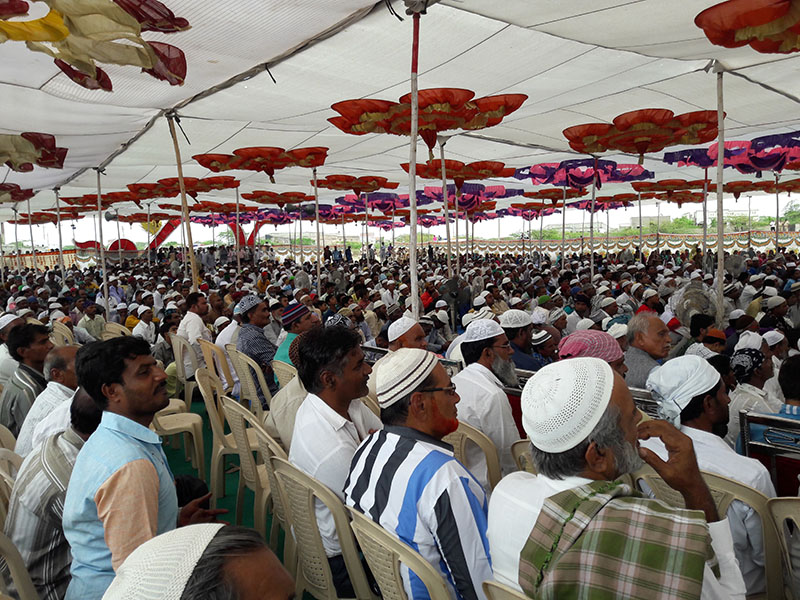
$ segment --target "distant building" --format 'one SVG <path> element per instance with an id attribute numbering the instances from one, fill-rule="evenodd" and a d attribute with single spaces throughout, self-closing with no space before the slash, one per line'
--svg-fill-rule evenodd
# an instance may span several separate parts
<path id="1" fill-rule="evenodd" d="M 651 224 L 655 226 L 656 224 L 660 223 L 662 226 L 671 222 L 672 221 L 671 217 L 666 216 L 662 215 L 660 219 L 656 216 L 643 216 L 641 219 L 643 229 L 649 228 Z M 631 218 L 630 227 L 639 228 L 639 217 L 634 217 L 636 218 Z"/>

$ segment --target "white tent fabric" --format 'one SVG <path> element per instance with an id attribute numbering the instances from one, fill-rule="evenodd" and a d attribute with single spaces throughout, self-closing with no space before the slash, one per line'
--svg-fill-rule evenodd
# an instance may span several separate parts
<path id="1" fill-rule="evenodd" d="M 55 206 L 54 187 L 61 186 L 62 196 L 96 192 L 95 167 L 104 166 L 103 191 L 124 190 L 126 184 L 176 176 L 175 159 L 164 113 L 176 107 L 189 142 L 180 137 L 185 176 L 202 177 L 212 174 L 191 159 L 193 153 L 230 152 L 243 146 L 330 147 L 329 157 L 319 176 L 336 173 L 381 175 L 400 183 L 399 193 L 407 189 L 407 177 L 399 165 L 408 158 L 407 138 L 381 135 L 349 136 L 329 124 L 330 105 L 344 99 L 365 97 L 395 100 L 409 91 L 411 20 L 398 21 L 381 2 L 362 0 L 240 0 L 233 5 L 193 0 L 165 0 L 172 12 L 190 21 L 192 29 L 172 35 L 143 33 L 144 39 L 165 41 L 181 48 L 189 59 L 186 83 L 176 88 L 129 67 L 104 66 L 114 83 L 114 92 L 84 90 L 61 74 L 46 55 L 29 52 L 21 42 L 0 43 L 1 133 L 48 132 L 69 150 L 63 170 L 37 168 L 26 174 L 0 167 L 0 180 L 39 191 L 30 203 L 34 211 Z M 726 139 L 733 140 L 800 129 L 798 55 L 762 55 L 748 48 L 727 49 L 711 45 L 692 20 L 717 0 L 640 1 L 620 0 L 502 0 L 449 0 L 431 7 L 421 21 L 420 87 L 465 87 L 480 96 L 501 93 L 526 93 L 530 99 L 499 126 L 456 136 L 447 143 L 447 157 L 463 161 L 498 160 L 515 167 L 582 157 L 570 150 L 561 130 L 582 122 L 609 121 L 622 112 L 643 108 L 668 108 L 678 113 L 701 109 L 716 110 L 716 76 L 704 70 L 713 59 L 725 69 Z M 274 186 L 262 173 L 227 171 L 243 180 L 241 190 L 310 191 L 310 169 L 292 168 L 277 172 Z M 645 157 L 644 166 L 661 178 L 702 178 L 702 170 L 664 165 L 660 153 Z M 203 199 L 230 202 L 236 197 L 233 189 L 204 195 Z M 602 157 L 631 164 L 638 157 L 608 153 Z M 608 185 L 603 194 L 630 191 L 629 185 Z M 320 202 L 330 201 L 342 193 L 320 190 Z M 122 214 L 142 211 L 133 203 L 118 205 Z M 0 220 L 13 217 L 10 205 L 0 205 Z M 529 189 L 529 182 L 489 181 Z M 730 179 L 749 179 L 731 171 Z M 428 154 L 420 143 L 420 160 Z M 179 206 L 179 199 L 162 201 Z"/>

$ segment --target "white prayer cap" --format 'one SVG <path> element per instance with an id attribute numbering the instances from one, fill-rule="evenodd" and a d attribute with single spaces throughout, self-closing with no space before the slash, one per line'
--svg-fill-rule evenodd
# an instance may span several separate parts
<path id="1" fill-rule="evenodd" d="M 631 288 L 631 293 L 635 293 L 638 289 L 642 287 L 642 284 L 637 282 L 636 284 L 635 282 Z"/>
<path id="2" fill-rule="evenodd" d="M 536 448 L 551 453 L 560 453 L 571 449 L 587 439 L 605 412 L 610 400 L 614 381 L 614 372 L 608 363 L 602 359 L 590 357 L 580 357 L 549 364 L 537 371 L 527 382 L 521 394 L 522 424 L 532 443 Z"/>
<path id="3" fill-rule="evenodd" d="M 589 318 L 580 319 L 576 325 L 576 330 L 587 330 L 591 328 L 595 324 L 593 320 Z"/>
<path id="4" fill-rule="evenodd" d="M 151 310 L 152 310 L 149 306 L 145 305 L 140 305 L 137 310 L 138 316 L 139 316 L 143 315 L 146 311 Z"/>
<path id="5" fill-rule="evenodd" d="M 219 316 L 214 322 L 214 328 L 218 330 L 225 325 L 230 322 L 229 318 L 225 316 Z"/>
<path id="6" fill-rule="evenodd" d="M 548 319 L 550 312 L 549 310 L 542 307 L 537 306 L 532 310 L 531 315 L 531 322 L 535 325 L 541 325 L 546 323 Z"/>
<path id="7" fill-rule="evenodd" d="M 656 291 L 652 289 L 648 289 L 646 290 L 645 290 L 642 296 L 642 300 L 646 300 L 652 297 L 657 295 Z"/>
<path id="8" fill-rule="evenodd" d="M 765 342 L 766 341 L 769 346 L 772 347 L 783 341 L 785 338 L 784 334 L 776 330 L 771 330 L 762 335 Z"/>
<path id="9" fill-rule="evenodd" d="M 763 338 L 760 334 L 750 331 L 745 331 L 740 334 L 739 339 L 734 347 L 734 351 L 748 348 L 757 350 L 761 350 L 763 343 Z"/>
<path id="10" fill-rule="evenodd" d="M 772 287 L 765 287 L 763 291 L 763 296 L 766 297 L 777 297 L 778 293 L 777 289 L 776 289 Z"/>
<path id="11" fill-rule="evenodd" d="M 411 318 L 404 316 L 390 324 L 388 331 L 388 339 L 390 343 L 395 341 L 410 330 L 418 322 Z"/>
<path id="12" fill-rule="evenodd" d="M 441 322 L 446 324 L 449 320 L 447 312 L 444 310 L 438 310 L 433 313 Z"/>
<path id="13" fill-rule="evenodd" d="M 556 307 L 549 312 L 547 322 L 550 325 L 552 325 L 560 319 L 566 315 L 565 311 L 561 308 Z"/>
<path id="14" fill-rule="evenodd" d="M 198 524 L 181 527 L 155 537 L 142 544 L 129 555 L 117 571 L 115 577 L 102 597 L 107 600 L 179 600 L 183 594 L 184 589 L 196 566 L 209 544 L 225 524 L 219 523 Z"/>
<path id="15" fill-rule="evenodd" d="M 127 304 L 125 303 L 118 303 L 116 307 L 117 310 L 127 310 L 128 308 Z"/>
<path id="16" fill-rule="evenodd" d="M 437 300 L 436 305 L 435 303 L 435 308 L 446 308 L 447 306 L 447 302 L 443 300 Z"/>
<path id="17" fill-rule="evenodd" d="M 599 295 L 610 291 L 610 290 L 607 286 L 603 285 L 598 288 L 596 293 Z"/>
<path id="18" fill-rule="evenodd" d="M 506 328 L 521 328 L 531 324 L 531 318 L 529 314 L 523 311 L 515 309 L 511 309 L 506 311 L 500 315 L 499 319 L 501 327 Z"/>
<path id="19" fill-rule="evenodd" d="M 768 309 L 773 309 L 785 303 L 786 301 L 785 299 L 779 296 L 769 297 L 766 303 Z"/>
<path id="20" fill-rule="evenodd" d="M 378 402 L 381 408 L 387 408 L 416 390 L 419 386 L 430 374 L 438 362 L 436 355 L 428 351 L 416 348 L 403 348 L 391 353 L 378 364 L 376 376 L 376 391 Z"/>
<path id="21" fill-rule="evenodd" d="M 50 316 L 49 315 L 48 311 L 43 311 L 39 313 L 37 317 L 38 320 L 42 321 L 48 318 Z"/>
<path id="22" fill-rule="evenodd" d="M 485 305 L 485 300 L 484 296 L 479 296 L 473 300 L 473 306 L 477 308 L 478 307 Z"/>
<path id="23" fill-rule="evenodd" d="M 690 275 L 690 279 L 699 279 L 702 277 L 700 272 L 697 270 L 693 271 L 692 271 Z"/>
<path id="24" fill-rule="evenodd" d="M 13 321 L 19 318 L 17 315 L 11 313 L 3 315 L 0 319 L 0 330 L 4 329 L 7 326 Z"/>
<path id="25" fill-rule="evenodd" d="M 600 304 L 600 308 L 604 308 L 616 303 L 615 299 L 611 297 L 606 297 L 601 300 Z"/>
<path id="26" fill-rule="evenodd" d="M 521 298 L 517 297 L 513 297 L 509 300 L 508 305 L 513 308 L 524 301 Z"/>
<path id="27" fill-rule="evenodd" d="M 539 346 L 547 341 L 553 337 L 548 331 L 544 330 L 539 330 L 532 335 L 531 342 L 531 346 Z"/>
<path id="28" fill-rule="evenodd" d="M 663 365 L 652 370 L 648 376 L 646 383 L 646 387 L 658 403 L 658 411 L 660 417 L 673 423 L 676 427 L 680 425 L 680 413 L 690 402 L 694 397 L 709 391 L 716 386 L 720 379 L 720 374 L 706 359 L 696 355 L 685 355 L 668 361 Z"/>
<path id="29" fill-rule="evenodd" d="M 379 300 L 374 303 L 373 304 L 373 310 L 383 307 L 385 307 L 385 303 L 384 302 Z"/>
<path id="30" fill-rule="evenodd" d="M 616 339 L 620 338 L 627 335 L 628 327 L 626 324 L 618 323 L 614 323 L 607 331 L 607 333 Z"/>
<path id="31" fill-rule="evenodd" d="M 475 319 L 466 327 L 464 342 L 467 343 L 480 341 L 496 337 L 505 334 L 500 324 L 492 319 L 482 319 Z"/>
<path id="32" fill-rule="evenodd" d="M 684 355 L 692 355 L 700 357 L 706 359 L 717 355 L 718 353 L 713 351 L 708 348 L 702 343 L 696 342 L 687 347 Z"/>
<path id="33" fill-rule="evenodd" d="M 744 310 L 740 309 L 735 309 L 730 312 L 729 320 L 733 321 L 746 314 Z"/>

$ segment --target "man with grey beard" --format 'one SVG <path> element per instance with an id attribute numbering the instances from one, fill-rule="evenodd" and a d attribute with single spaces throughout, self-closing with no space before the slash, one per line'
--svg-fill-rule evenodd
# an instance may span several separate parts
<path id="1" fill-rule="evenodd" d="M 467 327 L 461 347 L 466 368 L 454 376 L 452 380 L 461 399 L 458 408 L 460 420 L 480 430 L 493 441 L 498 450 L 502 470 L 504 474 L 515 471 L 515 465 L 511 452 L 511 445 L 520 438 L 503 386 L 519 386 L 514 364 L 511 358 L 513 352 L 508 339 L 501 325 L 492 319 L 479 319 L 471 322 Z M 486 489 L 490 489 L 485 456 L 476 446 L 468 446 L 465 464 Z"/>

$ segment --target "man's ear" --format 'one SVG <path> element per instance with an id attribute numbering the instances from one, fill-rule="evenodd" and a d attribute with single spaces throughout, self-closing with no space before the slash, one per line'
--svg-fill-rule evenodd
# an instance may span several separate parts
<path id="1" fill-rule="evenodd" d="M 334 373 L 328 370 L 323 370 L 320 374 L 320 381 L 322 384 L 323 388 L 336 388 L 337 379 Z"/>
<path id="2" fill-rule="evenodd" d="M 409 415 L 418 418 L 424 416 L 428 408 L 425 396 L 422 392 L 417 392 L 412 395 L 409 404 Z"/>
<path id="3" fill-rule="evenodd" d="M 101 388 L 101 392 L 106 399 L 110 403 L 117 401 L 123 392 L 123 388 L 122 384 L 118 383 L 112 383 L 110 384 L 104 384 Z"/>
<path id="4" fill-rule="evenodd" d="M 587 470 L 596 473 L 606 475 L 615 471 L 615 458 L 612 451 L 607 448 L 600 448 L 596 442 L 592 441 L 587 448 L 584 456 L 587 466 Z"/>

